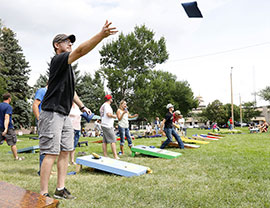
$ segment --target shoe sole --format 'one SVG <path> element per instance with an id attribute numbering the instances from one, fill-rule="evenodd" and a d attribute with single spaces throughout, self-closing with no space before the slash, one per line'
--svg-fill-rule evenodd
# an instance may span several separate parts
<path id="1" fill-rule="evenodd" d="M 67 198 L 55 195 L 53 197 L 57 199 L 76 199 L 76 197 L 72 198 Z"/>

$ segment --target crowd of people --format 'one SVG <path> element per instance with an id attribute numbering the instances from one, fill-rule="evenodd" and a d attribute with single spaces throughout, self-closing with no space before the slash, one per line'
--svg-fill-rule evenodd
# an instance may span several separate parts
<path id="1" fill-rule="evenodd" d="M 111 27 L 111 23 L 106 21 L 101 31 L 91 38 L 81 44 L 73 51 L 72 46 L 76 39 L 74 35 L 59 34 L 54 37 L 53 42 L 53 47 L 55 54 L 51 61 L 49 71 L 49 79 L 46 87 L 40 89 L 36 92 L 32 108 L 36 119 L 38 129 L 40 153 L 39 157 L 40 163 L 40 169 L 38 173 L 40 176 L 40 195 L 49 196 L 48 186 L 53 165 L 57 160 L 57 181 L 54 198 L 76 199 L 65 186 L 68 164 L 75 164 L 75 149 L 78 143 L 81 133 L 81 113 L 85 112 L 90 115 L 91 111 L 83 103 L 75 91 L 75 86 L 74 73 L 71 64 L 83 56 L 87 54 L 99 43 L 105 38 L 118 32 L 115 27 Z M 102 149 L 105 157 L 108 156 L 107 146 L 109 143 L 114 159 L 120 159 L 118 155 L 124 154 L 125 137 L 127 140 L 128 146 L 130 149 L 133 145 L 130 135 L 128 119 L 138 117 L 138 114 L 131 115 L 128 110 L 126 101 L 122 100 L 115 114 L 111 106 L 113 99 L 111 95 L 106 95 L 103 105 L 99 109 L 101 120 L 95 121 L 94 133 L 96 137 L 102 135 L 103 139 Z M 170 103 L 166 106 L 168 111 L 161 122 L 157 116 L 154 123 L 154 134 L 161 134 L 166 135 L 167 139 L 159 148 L 164 149 L 172 140 L 174 136 L 180 148 L 184 150 L 184 145 L 179 135 L 186 135 L 185 120 L 179 110 L 174 111 L 174 106 Z M 17 140 L 12 120 L 11 94 L 7 93 L 3 95 L 3 101 L 0 105 L 0 128 L 1 132 L 0 139 L 0 145 L 6 140 L 7 144 L 10 146 L 15 160 L 23 160 L 23 157 L 18 157 L 16 144 Z M 118 130 L 120 138 L 120 154 L 117 154 L 116 137 L 114 126 L 115 119 L 118 119 Z M 153 135 L 152 125 L 149 122 L 146 127 L 146 135 Z M 267 131 L 268 125 L 266 122 L 259 128 L 261 132 Z"/>

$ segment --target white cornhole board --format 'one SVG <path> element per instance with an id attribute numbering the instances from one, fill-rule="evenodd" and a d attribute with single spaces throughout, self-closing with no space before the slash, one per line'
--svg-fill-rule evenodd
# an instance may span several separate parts
<path id="1" fill-rule="evenodd" d="M 78 157 L 75 162 L 79 165 L 83 165 L 89 167 L 101 170 L 107 172 L 127 177 L 138 176 L 146 173 L 148 168 L 148 167 L 143 166 L 123 161 L 101 156 L 99 159 L 95 159 L 93 155 L 86 155 L 88 156 Z"/>

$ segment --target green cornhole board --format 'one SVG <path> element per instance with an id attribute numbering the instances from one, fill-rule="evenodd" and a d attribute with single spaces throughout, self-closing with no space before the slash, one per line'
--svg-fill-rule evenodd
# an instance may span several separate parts
<path id="1" fill-rule="evenodd" d="M 26 148 L 19 149 L 18 148 L 17 153 L 34 153 L 36 152 L 34 151 L 39 149 L 39 145 L 37 145 L 35 146 L 28 147 Z M 11 153 L 11 151 L 7 152 L 10 153 Z"/>
<path id="2" fill-rule="evenodd" d="M 182 155 L 181 153 L 174 152 L 162 149 L 149 147 L 150 146 L 138 145 L 131 148 L 132 153 L 132 157 L 134 157 L 136 154 L 136 152 L 147 155 L 149 155 L 163 158 L 170 159 L 176 158 Z"/>

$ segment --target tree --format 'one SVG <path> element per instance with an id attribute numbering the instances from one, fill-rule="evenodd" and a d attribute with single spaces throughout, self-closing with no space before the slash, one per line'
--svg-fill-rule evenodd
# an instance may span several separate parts
<path id="1" fill-rule="evenodd" d="M 207 105 L 206 109 L 203 110 L 200 116 L 204 117 L 213 122 L 217 122 L 219 124 L 217 125 L 222 125 L 226 122 L 228 115 L 226 115 L 226 111 L 223 105 L 218 99 Z"/>
<path id="2" fill-rule="evenodd" d="M 3 61 L 0 55 L 0 93 L 1 95 L 5 93 L 6 91 L 6 83 L 5 78 L 4 75 L 5 77 L 4 73 L 6 72 L 6 69 Z M 4 51 L 3 43 L 1 39 L 0 40 L 0 53 L 3 53 Z M 1 29 L 2 28 L 2 24 L 0 19 L 0 27 Z M 2 32 L 2 31 L 0 28 L 0 38 L 2 35 L 1 36 Z M 0 99 L 2 102 L 2 96 Z"/>
<path id="3" fill-rule="evenodd" d="M 251 121 L 251 119 L 260 115 L 261 113 L 260 111 L 256 110 L 255 109 L 255 102 L 247 102 L 242 104 L 243 114 L 243 122 L 247 123 Z"/>
<path id="4" fill-rule="evenodd" d="M 260 90 L 258 94 L 258 95 L 264 99 L 266 101 L 270 101 L 270 86 L 266 86 L 268 87 L 265 87 L 265 89 Z"/>
<path id="5" fill-rule="evenodd" d="M 127 101 L 130 113 L 138 113 L 140 116 L 139 120 L 153 120 L 156 116 L 163 117 L 166 112 L 166 105 L 170 102 L 185 115 L 194 107 L 198 105 L 197 101 L 194 98 L 193 93 L 187 81 L 178 82 L 176 76 L 168 72 L 157 71 L 153 68 L 158 64 L 164 63 L 168 58 L 168 53 L 166 49 L 166 42 L 164 37 L 161 37 L 158 41 L 154 40 L 154 32 L 143 26 L 139 27 L 135 27 L 134 31 L 127 35 L 121 34 L 117 40 L 103 46 L 100 52 L 102 68 L 100 70 L 114 99 L 114 103 L 113 107 L 116 111 L 119 101 L 123 99 Z"/>
<path id="6" fill-rule="evenodd" d="M 22 52 L 22 48 L 18 44 L 18 40 L 15 39 L 16 35 L 11 29 L 4 27 L 0 27 L 0 40 L 3 49 L 0 54 L 0 58 L 3 62 L 6 70 L 1 72 L 4 76 L 6 83 L 6 91 L 12 94 L 13 118 L 15 128 L 26 127 L 30 126 L 30 103 L 28 102 L 30 97 L 30 87 L 27 83 L 29 76 L 30 69 L 29 68 L 28 62 L 26 62 L 25 58 Z"/>
<path id="7" fill-rule="evenodd" d="M 141 87 L 136 87 L 134 93 L 134 97 L 129 102 L 131 106 L 130 109 L 134 112 L 139 113 L 140 117 L 146 118 L 148 120 L 153 120 L 157 116 L 163 118 L 167 111 L 166 106 L 168 103 L 172 103 L 176 110 L 180 110 L 185 117 L 189 111 L 193 108 L 197 107 L 198 103 L 194 98 L 193 93 L 187 81 L 178 81 L 176 76 L 168 72 L 159 71 L 153 70 L 146 75 L 141 77 L 143 81 L 140 83 Z M 141 81 L 140 79 L 136 81 Z"/>
<path id="8" fill-rule="evenodd" d="M 116 102 L 119 103 L 120 100 L 125 99 L 130 99 L 134 94 L 134 89 L 138 87 L 143 82 L 143 78 L 139 76 L 145 76 L 152 69 L 158 64 L 165 62 L 168 58 L 168 53 L 166 49 L 165 39 L 166 38 L 162 37 L 157 41 L 154 40 L 154 32 L 150 30 L 144 25 L 140 27 L 136 26 L 134 31 L 125 36 L 122 32 L 119 36 L 117 40 L 107 44 L 103 46 L 100 52 L 101 58 L 100 63 L 101 61 L 103 75 L 107 81 L 107 86 L 110 90 Z"/>
<path id="9" fill-rule="evenodd" d="M 227 122 L 230 118 L 232 114 L 231 113 L 231 105 L 232 104 L 228 103 L 224 105 L 225 112 L 224 119 L 224 123 L 228 123 Z M 235 105 L 233 105 L 233 107 L 234 111 L 233 109 L 234 115 L 233 113 L 234 117 L 234 121 L 240 121 L 240 110 L 239 106 Z"/>
<path id="10" fill-rule="evenodd" d="M 90 73 L 86 73 L 81 77 L 81 81 L 76 85 L 76 91 L 80 98 L 84 104 L 86 106 L 91 109 L 91 111 L 98 115 L 99 115 L 99 109 L 101 105 L 102 105 L 104 101 L 103 99 L 105 95 L 104 86 L 100 73 L 100 71 L 96 71 L 93 78 L 92 77 Z"/>
<path id="11" fill-rule="evenodd" d="M 0 58 L 0 93 L 1 95 L 5 93 L 6 91 L 6 82 L 4 78 L 4 74 L 6 70 L 5 71 L 4 63 Z M 1 52 L 1 47 L 0 49 L 0 54 Z M 2 98 L 0 98 L 1 102 L 2 100 Z"/>

